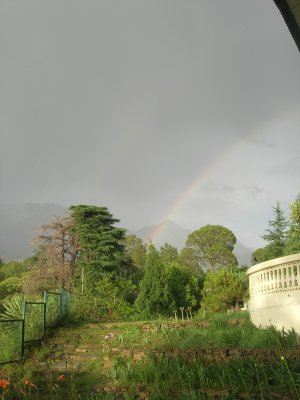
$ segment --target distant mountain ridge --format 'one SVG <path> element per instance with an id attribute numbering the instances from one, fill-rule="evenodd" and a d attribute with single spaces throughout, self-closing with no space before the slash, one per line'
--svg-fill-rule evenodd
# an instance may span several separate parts
<path id="1" fill-rule="evenodd" d="M 52 203 L 34 204 L 18 204 L 0 205 L 0 257 L 3 261 L 16 260 L 31 256 L 33 252 L 30 242 L 37 227 L 48 222 L 56 217 L 61 217 L 68 211 L 67 208 Z M 191 231 L 169 220 L 167 220 L 157 225 L 147 226 L 135 231 L 128 230 L 127 233 L 131 233 L 136 235 L 142 239 L 145 243 L 151 240 L 158 249 L 166 243 L 173 245 L 180 251 L 185 245 L 187 238 Z M 244 264 L 251 265 L 251 256 L 254 250 L 245 246 L 237 240 L 234 252 L 240 264 Z"/>
<path id="2" fill-rule="evenodd" d="M 180 251 L 185 245 L 188 235 L 192 232 L 178 225 L 171 221 L 168 220 L 156 225 L 144 227 L 134 232 L 137 236 L 141 238 L 145 243 L 151 240 L 156 247 L 159 248 L 165 244 L 166 242 L 173 245 Z M 160 231 L 159 235 L 155 234 Z"/>

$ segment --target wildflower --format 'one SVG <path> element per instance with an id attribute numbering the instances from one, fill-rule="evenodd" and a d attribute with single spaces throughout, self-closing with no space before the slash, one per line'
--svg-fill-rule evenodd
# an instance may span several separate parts
<path id="1" fill-rule="evenodd" d="M 282 356 L 281 355 L 281 360 L 284 361 L 284 357 Z"/>
<path id="2" fill-rule="evenodd" d="M 7 380 L 5 379 L 1 379 L 3 380 L 0 380 L 0 388 L 4 389 L 5 390 L 10 384 L 11 383 Z"/>
<path id="3" fill-rule="evenodd" d="M 66 375 L 62 374 L 57 377 L 57 381 L 64 381 L 65 380 L 65 376 Z"/>
<path id="4" fill-rule="evenodd" d="M 33 387 L 37 388 L 37 386 L 33 384 L 31 380 L 25 380 L 23 381 L 24 385 L 30 386 L 28 387 Z"/>
<path id="5" fill-rule="evenodd" d="M 109 334 L 105 335 L 104 339 L 105 337 L 105 339 L 109 339 L 113 337 L 115 335 L 112 333 L 107 333 Z"/>

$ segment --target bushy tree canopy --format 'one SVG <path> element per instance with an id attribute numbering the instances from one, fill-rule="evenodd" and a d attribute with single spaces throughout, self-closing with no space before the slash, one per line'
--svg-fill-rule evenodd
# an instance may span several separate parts
<path id="1" fill-rule="evenodd" d="M 186 244 L 186 248 L 190 249 L 190 253 L 198 260 L 198 264 L 205 270 L 216 271 L 222 267 L 228 267 L 233 265 L 237 265 L 237 260 L 232 251 L 236 242 L 236 239 L 232 231 L 225 227 L 218 225 L 207 225 L 191 233 L 188 237 Z"/>
<path id="2" fill-rule="evenodd" d="M 171 245 L 167 243 L 165 243 L 160 249 L 160 256 L 163 262 L 174 262 L 178 261 L 178 251 L 176 247 Z"/>
<path id="3" fill-rule="evenodd" d="M 141 270 L 143 270 L 145 264 L 146 254 L 146 247 L 143 243 L 141 238 L 140 238 L 135 235 L 127 235 L 125 239 L 125 249 L 127 253 L 131 259 L 134 265 Z"/>
<path id="4" fill-rule="evenodd" d="M 252 264 L 256 264 L 261 263 L 265 261 L 267 261 L 273 258 L 274 258 L 272 248 L 269 246 L 264 246 L 266 247 L 256 249 L 252 254 Z"/>
<path id="5" fill-rule="evenodd" d="M 246 275 L 246 272 L 236 267 L 232 268 L 222 268 L 217 272 L 208 272 L 205 279 L 202 291 L 202 299 L 201 306 L 206 312 L 211 313 L 225 311 L 230 308 L 238 306 L 239 302 L 244 300 L 247 295 L 248 283 L 248 279 Z"/>
<path id="6" fill-rule="evenodd" d="M 195 308 L 199 306 L 200 297 L 200 293 L 199 282 L 196 276 L 193 275 L 189 269 L 183 266 L 176 262 L 169 262 L 164 264 L 165 270 L 165 291 L 167 300 L 166 307 L 166 311 L 170 313 L 177 310 L 181 307 L 188 307 Z"/>

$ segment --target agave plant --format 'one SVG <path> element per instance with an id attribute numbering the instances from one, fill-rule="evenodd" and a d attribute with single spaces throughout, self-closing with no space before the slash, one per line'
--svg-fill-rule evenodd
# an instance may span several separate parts
<path id="1" fill-rule="evenodd" d="M 23 296 L 19 294 L 15 294 L 14 296 L 8 299 L 4 300 L 2 304 L 5 309 L 4 313 L 0 313 L 0 318 L 3 319 L 22 319 L 23 317 L 23 310 L 24 296 Z"/>

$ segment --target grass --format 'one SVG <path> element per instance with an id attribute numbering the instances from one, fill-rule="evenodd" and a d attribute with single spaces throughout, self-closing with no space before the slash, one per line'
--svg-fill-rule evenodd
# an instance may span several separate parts
<path id="1" fill-rule="evenodd" d="M 0 364 L 12 361 L 19 360 L 21 356 L 21 321 L 11 322 L 4 321 L 10 319 L 23 319 L 23 305 L 24 299 L 20 296 L 16 296 L 16 297 L 6 301 L 5 305 L 6 311 L 0 315 Z M 26 309 L 24 331 L 24 340 L 27 341 L 39 340 L 43 339 L 44 332 L 43 321 L 44 320 L 42 299 L 38 299 L 38 305 L 31 302 L 26 304 Z M 57 294 L 48 293 L 46 309 L 46 326 L 49 327 L 58 322 L 59 316 L 59 299 Z"/>
<path id="2" fill-rule="evenodd" d="M 12 400 L 17 399 L 62 399 L 66 400 L 137 399 L 165 400 L 172 399 L 295 399 L 300 400 L 300 360 L 287 358 L 288 350 L 297 348 L 298 338 L 294 331 L 280 332 L 273 327 L 258 329 L 252 325 L 247 314 L 218 315 L 209 319 L 207 327 L 199 328 L 197 319 L 174 325 L 172 320 L 162 320 L 133 323 L 69 325 L 58 329 L 53 337 L 43 346 L 35 349 L 25 363 L 6 367 L 0 371 L 0 399 Z M 244 358 L 238 356 L 222 360 L 208 359 L 193 356 L 193 352 L 200 349 L 217 350 L 228 349 L 269 350 L 274 355 L 272 360 L 267 358 L 260 361 L 251 356 Z M 85 363 L 81 369 L 65 370 L 51 370 L 53 359 L 63 359 L 72 347 L 78 357 L 98 356 Z M 121 352 L 144 352 L 144 358 L 137 360 Z M 1 379 L 6 379 L 12 382 L 9 386 L 1 390 Z M 243 319 L 243 323 L 236 325 L 227 323 L 233 319 Z M 141 327 L 146 324 L 153 328 L 145 332 Z M 108 333 L 112 333 L 112 337 L 105 339 Z M 26 380 L 33 384 L 25 384 Z"/>
<path id="3" fill-rule="evenodd" d="M 0 322 L 0 362 L 3 363 L 7 362 L 11 360 L 19 360 L 21 356 L 21 322 Z"/>
<path id="4" fill-rule="evenodd" d="M 174 348 L 181 349 L 204 348 L 228 348 L 251 349 L 270 349 L 274 350 L 288 348 L 292 348 L 297 345 L 298 337 L 294 331 L 279 331 L 271 326 L 264 329 L 258 329 L 251 323 L 247 313 L 238 314 L 234 318 L 243 320 L 243 324 L 237 325 L 231 325 L 227 322 L 232 320 L 233 316 L 223 315 L 217 315 L 209 320 L 209 326 L 205 328 L 200 328 L 196 325 L 197 321 L 192 322 L 188 324 L 177 324 L 178 329 L 172 328 L 171 320 L 148 323 L 154 328 L 146 332 L 140 329 L 144 324 L 132 325 L 115 325 L 117 333 L 111 342 L 113 346 L 122 348 L 151 349 L 170 349 Z M 105 328 L 99 326 L 99 335 L 104 334 Z"/>
<path id="5" fill-rule="evenodd" d="M 208 398 L 212 398 L 217 394 L 222 398 L 239 398 L 243 397 L 248 399 L 269 398 L 275 398 L 274 396 L 286 396 L 290 399 L 299 399 L 300 378 L 298 374 L 291 371 L 300 371 L 300 363 L 289 363 L 280 359 L 274 363 L 258 363 L 254 360 L 236 360 L 227 364 L 218 362 L 196 361 L 192 363 L 178 358 L 171 359 L 167 356 L 161 359 L 149 358 L 138 364 L 126 361 L 121 358 L 116 360 L 110 372 L 110 376 L 116 384 L 121 386 L 130 383 L 133 387 L 143 383 L 153 399 L 171 399 L 185 393 L 189 395 L 194 391 L 197 399 L 204 395 Z"/>

